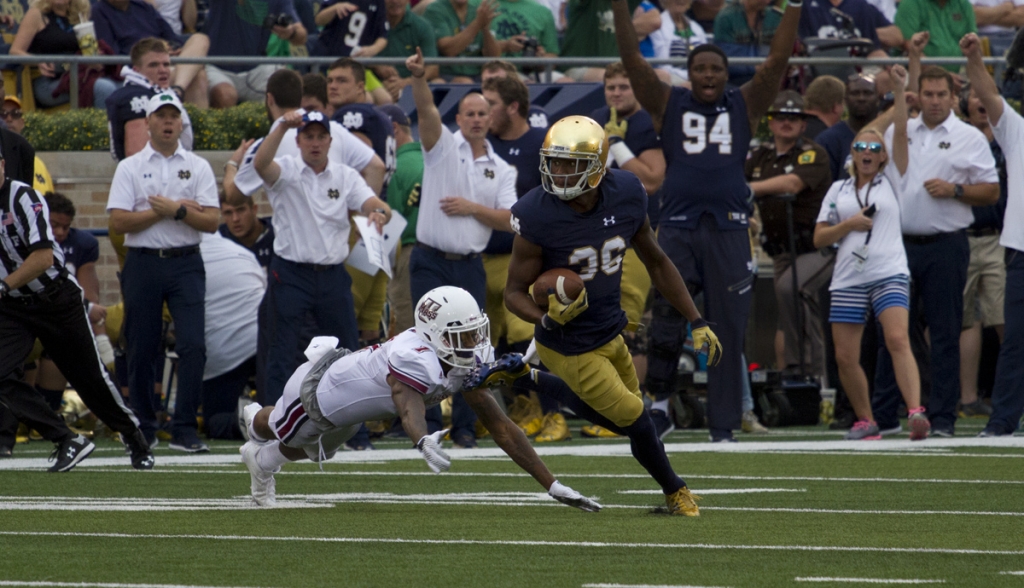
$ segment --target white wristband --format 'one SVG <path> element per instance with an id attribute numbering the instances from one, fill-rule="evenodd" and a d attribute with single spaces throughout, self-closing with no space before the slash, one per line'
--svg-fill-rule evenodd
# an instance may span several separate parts
<path id="1" fill-rule="evenodd" d="M 611 145 L 608 152 L 614 157 L 616 163 L 620 168 L 627 162 L 635 158 L 635 156 L 625 143 L 624 141 L 618 141 Z"/>

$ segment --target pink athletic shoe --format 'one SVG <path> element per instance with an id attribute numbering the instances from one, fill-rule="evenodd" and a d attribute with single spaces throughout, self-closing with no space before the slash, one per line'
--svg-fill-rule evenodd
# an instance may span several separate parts
<path id="1" fill-rule="evenodd" d="M 926 439 L 930 431 L 930 423 L 928 419 L 925 415 L 925 407 L 919 407 L 909 411 L 908 415 L 908 425 L 911 431 L 910 438 L 913 441 Z"/>

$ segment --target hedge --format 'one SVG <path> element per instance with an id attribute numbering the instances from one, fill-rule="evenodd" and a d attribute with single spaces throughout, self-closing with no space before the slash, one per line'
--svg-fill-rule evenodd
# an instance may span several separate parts
<path id="1" fill-rule="evenodd" d="M 46 114 L 35 111 L 26 113 L 25 137 L 37 151 L 106 151 L 110 149 L 107 116 L 105 110 L 89 108 Z M 263 103 L 248 102 L 232 108 L 201 110 L 190 104 L 185 104 L 193 126 L 195 150 L 235 150 L 244 139 L 263 137 L 269 132 L 269 120 Z"/>

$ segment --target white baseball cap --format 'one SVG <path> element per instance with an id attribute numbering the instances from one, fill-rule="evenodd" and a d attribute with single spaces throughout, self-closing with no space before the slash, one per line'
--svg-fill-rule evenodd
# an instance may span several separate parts
<path id="1" fill-rule="evenodd" d="M 185 109 L 175 94 L 171 92 L 164 92 L 151 97 L 146 107 L 146 113 L 147 117 L 154 113 L 159 109 L 166 106 L 172 106 L 180 112 L 184 113 Z"/>

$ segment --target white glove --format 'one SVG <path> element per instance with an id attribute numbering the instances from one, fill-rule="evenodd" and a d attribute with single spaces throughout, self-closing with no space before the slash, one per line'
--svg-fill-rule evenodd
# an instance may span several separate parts
<path id="1" fill-rule="evenodd" d="M 449 470 L 451 463 L 449 455 L 441 448 L 440 441 L 447 433 L 449 429 L 444 429 L 429 435 L 425 435 L 417 442 L 416 447 L 421 453 L 431 470 L 435 473 L 441 473 Z"/>
<path id="2" fill-rule="evenodd" d="M 597 512 L 601 510 L 601 505 L 567 486 L 563 485 L 556 480 L 551 486 L 548 491 L 549 495 L 556 500 L 564 504 L 589 512 Z"/>

